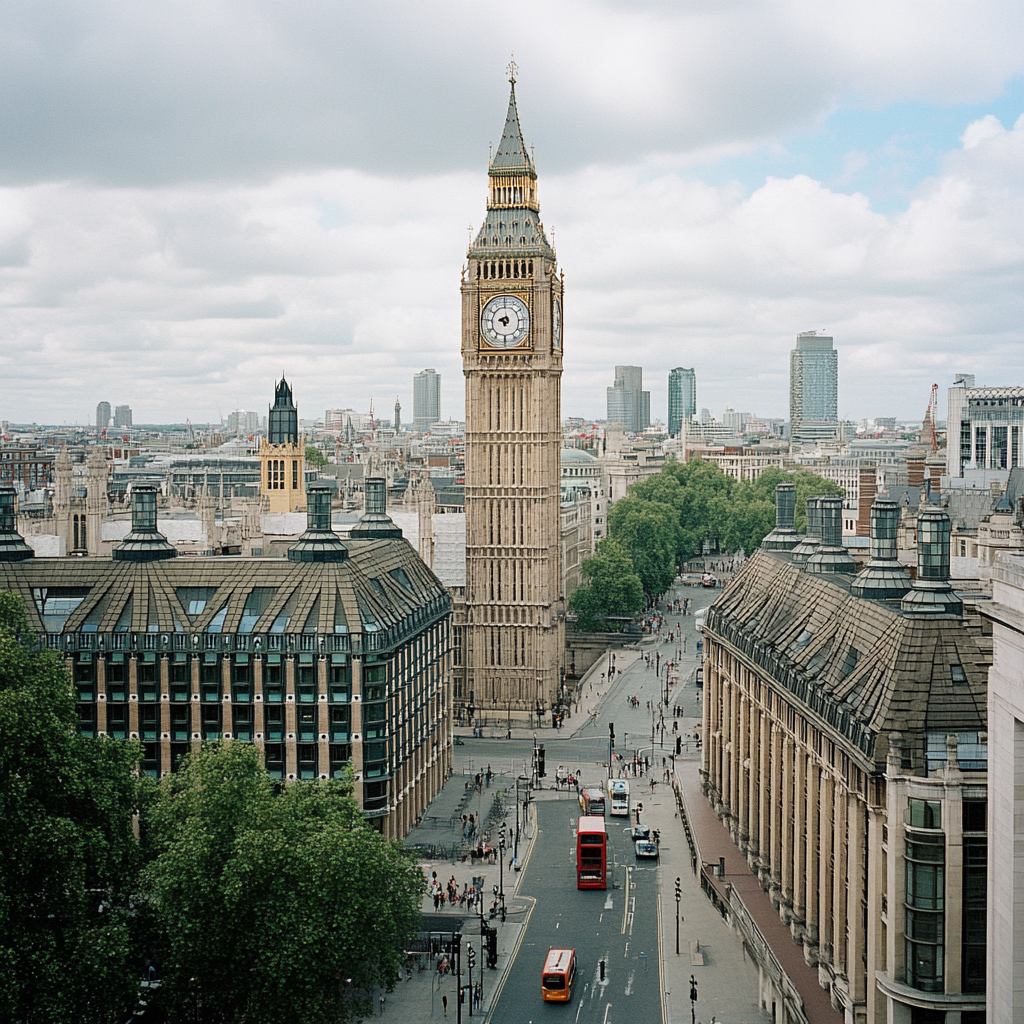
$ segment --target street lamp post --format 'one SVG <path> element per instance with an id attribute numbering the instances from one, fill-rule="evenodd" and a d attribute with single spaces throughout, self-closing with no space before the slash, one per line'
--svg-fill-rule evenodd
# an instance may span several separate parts
<path id="1" fill-rule="evenodd" d="M 504 855 L 506 848 L 506 823 L 503 822 L 500 828 L 499 837 L 499 854 L 500 860 L 499 864 L 500 884 L 501 914 L 502 924 L 506 920 L 505 896 L 503 888 L 503 873 Z"/>
<path id="2" fill-rule="evenodd" d="M 475 964 L 475 950 L 470 942 L 467 946 L 468 987 L 469 999 L 469 1017 L 473 1017 L 473 968 Z"/>
<path id="3" fill-rule="evenodd" d="M 675 936 L 676 940 L 676 954 L 679 955 L 680 951 L 680 913 L 681 891 L 681 879 L 678 875 L 675 881 L 676 923 Z"/>
<path id="4" fill-rule="evenodd" d="M 456 932 L 453 937 L 453 942 L 456 966 L 456 1014 L 457 1024 L 461 1024 L 462 1017 L 461 1010 L 461 945 L 462 937 L 461 932 Z"/>

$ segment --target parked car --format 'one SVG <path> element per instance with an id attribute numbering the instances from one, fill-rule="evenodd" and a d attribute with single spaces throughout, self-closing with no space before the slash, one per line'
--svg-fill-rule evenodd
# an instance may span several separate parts
<path id="1" fill-rule="evenodd" d="M 648 826 L 637 824 L 631 829 L 631 836 L 634 841 L 641 840 L 648 840 L 650 837 L 650 830 Z"/>
<path id="2" fill-rule="evenodd" d="M 694 574 L 683 574 L 680 581 L 682 585 L 691 586 L 696 586 L 700 584 L 702 578 L 700 574 Z"/>
<path id="3" fill-rule="evenodd" d="M 646 859 L 658 859 L 659 853 L 659 848 L 657 844 L 647 839 L 642 839 L 635 842 L 635 853 L 637 859 L 645 858 Z"/>

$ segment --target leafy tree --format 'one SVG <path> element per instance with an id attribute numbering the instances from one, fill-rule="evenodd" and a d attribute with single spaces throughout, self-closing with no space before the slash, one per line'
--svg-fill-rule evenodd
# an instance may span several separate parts
<path id="1" fill-rule="evenodd" d="M 305 460 L 311 466 L 318 469 L 323 467 L 328 461 L 326 456 L 321 449 L 313 445 L 306 445 L 305 452 Z"/>
<path id="2" fill-rule="evenodd" d="M 632 562 L 646 592 L 651 595 L 661 594 L 671 585 L 676 573 L 676 555 L 679 548 L 679 514 L 671 504 L 631 496 L 620 500 L 613 505 L 608 516 L 609 536 L 620 544 Z"/>
<path id="3" fill-rule="evenodd" d="M 374 1013 L 367 993 L 376 985 L 392 987 L 404 962 L 403 945 L 418 926 L 423 872 L 400 848 L 367 825 L 348 785 L 337 782 L 298 783 L 278 793 L 252 745 L 209 746 L 189 757 L 177 773 L 164 779 L 143 820 L 143 840 L 154 858 L 143 873 L 142 895 L 154 946 L 163 950 L 162 968 L 168 1010 L 189 1020 L 198 1009 L 201 1021 L 302 1022 L 336 1021 Z"/>
<path id="4" fill-rule="evenodd" d="M 75 710 L 71 682 L 61 657 L 51 652 L 35 650 L 20 597 L 0 592 L 0 1019 L 28 1022 L 94 1022 L 122 1020 L 132 1005 L 139 969 L 131 938 L 129 897 L 141 856 L 131 826 L 137 797 L 135 773 L 140 753 L 138 745 L 103 739 L 85 739 L 75 733 Z"/>
<path id="5" fill-rule="evenodd" d="M 581 568 L 585 583 L 573 592 L 569 604 L 578 615 L 580 628 L 591 631 L 606 631 L 610 628 L 601 616 L 627 617 L 639 614 L 644 606 L 643 584 L 624 548 L 610 537 L 599 541 L 594 557 L 584 560 Z"/>

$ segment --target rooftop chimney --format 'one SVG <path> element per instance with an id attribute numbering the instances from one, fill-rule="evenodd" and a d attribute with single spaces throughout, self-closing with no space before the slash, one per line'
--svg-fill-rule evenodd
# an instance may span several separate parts
<path id="1" fill-rule="evenodd" d="M 894 500 L 878 497 L 872 505 L 870 514 L 871 560 L 853 582 L 851 592 L 857 596 L 875 599 L 886 599 L 901 598 L 911 587 L 910 575 L 897 558 L 897 533 L 900 520 L 900 508 Z"/>
<path id="2" fill-rule="evenodd" d="M 776 510 L 776 526 L 763 540 L 761 546 L 764 550 L 775 551 L 790 551 L 800 543 L 800 538 L 794 527 L 795 519 L 795 486 L 791 483 L 781 483 L 776 486 L 775 500 Z"/>
<path id="3" fill-rule="evenodd" d="M 401 529 L 395 525 L 386 512 L 386 479 L 379 477 L 370 477 L 364 481 L 364 513 L 350 533 L 351 540 L 401 539 L 403 535 Z"/>
<path id="4" fill-rule="evenodd" d="M 348 551 L 342 541 L 333 531 L 331 521 L 331 503 L 332 487 L 327 481 L 317 480 L 307 486 L 307 529 L 288 550 L 287 557 L 294 562 L 339 562 L 348 558 Z"/>
<path id="5" fill-rule="evenodd" d="M 121 544 L 114 547 L 111 558 L 116 561 L 149 562 L 177 557 L 178 552 L 157 529 L 157 499 L 158 489 L 154 484 L 133 484 L 131 495 L 132 509 L 132 529 Z"/>
<path id="6" fill-rule="evenodd" d="M 947 512 L 929 505 L 920 511 L 917 518 L 918 567 L 917 578 L 910 589 L 901 600 L 901 608 L 905 613 L 931 616 L 962 615 L 963 609 L 962 603 L 955 595 L 949 583 L 949 566 L 951 525 Z"/>
<path id="7" fill-rule="evenodd" d="M 0 561 L 12 562 L 24 560 L 34 557 L 34 551 L 16 531 L 16 489 L 11 485 L 2 485 L 0 489 Z"/>
<path id="8" fill-rule="evenodd" d="M 816 552 L 820 546 L 820 507 L 821 495 L 806 499 L 806 511 L 807 519 L 805 536 L 796 547 L 792 549 L 793 561 L 797 563 L 805 563 L 811 555 Z"/>
<path id="9" fill-rule="evenodd" d="M 820 529 L 821 545 L 817 551 L 808 557 L 806 564 L 807 571 L 818 574 L 827 573 L 853 573 L 857 570 L 855 560 L 842 545 L 842 523 L 843 499 L 839 497 L 821 497 L 819 501 Z"/>

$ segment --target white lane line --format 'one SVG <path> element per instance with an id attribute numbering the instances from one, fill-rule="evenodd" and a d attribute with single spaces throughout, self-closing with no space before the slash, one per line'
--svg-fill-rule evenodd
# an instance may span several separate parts
<path id="1" fill-rule="evenodd" d="M 606 1006 L 606 1008 L 603 1020 L 603 1024 L 607 1024 L 609 1012 L 612 1004 L 609 1002 Z"/>

